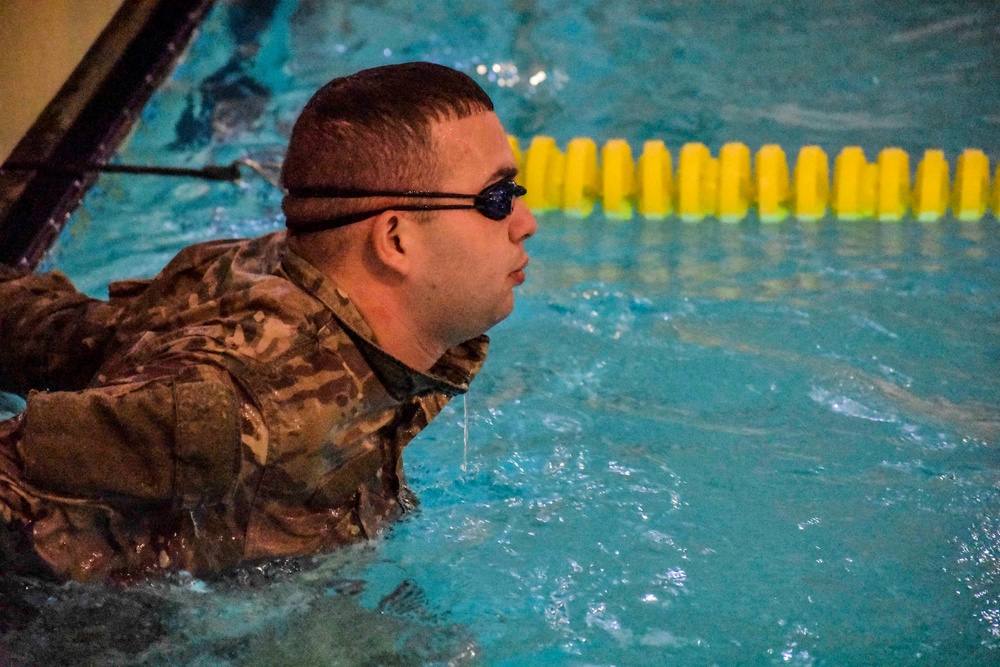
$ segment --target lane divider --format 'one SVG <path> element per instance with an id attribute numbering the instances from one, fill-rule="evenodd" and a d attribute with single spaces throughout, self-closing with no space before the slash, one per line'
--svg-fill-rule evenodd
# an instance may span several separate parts
<path id="1" fill-rule="evenodd" d="M 910 156 L 900 148 L 884 148 L 871 163 L 860 146 L 844 147 L 833 161 L 832 180 L 829 156 L 818 146 L 801 147 L 791 170 L 784 150 L 777 144 L 764 145 L 753 155 L 746 145 L 736 142 L 724 144 L 715 158 L 703 143 L 687 143 L 679 150 L 675 171 L 672 154 L 661 140 L 646 141 L 637 159 L 625 139 L 611 139 L 599 148 L 593 138 L 573 138 L 563 152 L 552 137 L 535 136 L 523 151 L 516 137 L 508 137 L 519 165 L 519 182 L 529 190 L 524 200 L 535 213 L 559 209 L 574 217 L 588 217 L 599 203 L 605 216 L 625 220 L 636 214 L 648 219 L 661 219 L 673 215 L 692 223 L 711 216 L 725 222 L 739 222 L 753 210 L 762 222 L 773 223 L 790 217 L 811 222 L 830 215 L 841 220 L 900 221 L 908 216 L 930 223 L 951 213 L 957 220 L 978 221 L 989 213 L 1000 220 L 1000 164 L 991 180 L 989 158 L 979 149 L 965 149 L 956 160 L 953 181 L 951 168 L 942 150 L 927 149 L 917 165 L 912 181 Z"/>

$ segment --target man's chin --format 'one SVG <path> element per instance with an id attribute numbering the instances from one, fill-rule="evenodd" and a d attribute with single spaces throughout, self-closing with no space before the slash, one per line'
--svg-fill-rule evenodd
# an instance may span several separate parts
<path id="1" fill-rule="evenodd" d="M 511 293 L 508 301 L 505 305 L 501 313 L 494 323 L 493 327 L 494 326 L 510 316 L 513 311 L 514 307 L 514 298 L 513 293 Z"/>
<path id="2" fill-rule="evenodd" d="M 464 329 L 466 334 L 464 341 L 487 332 L 512 314 L 514 306 L 514 298 L 513 289 L 509 288 L 504 294 L 498 296 L 493 302 L 491 311 L 480 310 L 476 312 L 466 311 L 461 322 L 468 327 Z M 485 297 L 479 305 L 487 305 Z"/>
<path id="3" fill-rule="evenodd" d="M 498 310 L 487 322 L 486 326 L 482 327 L 482 330 L 476 335 L 480 335 L 487 332 L 495 326 L 510 316 L 513 310 L 513 296 L 510 300 L 503 308 Z"/>

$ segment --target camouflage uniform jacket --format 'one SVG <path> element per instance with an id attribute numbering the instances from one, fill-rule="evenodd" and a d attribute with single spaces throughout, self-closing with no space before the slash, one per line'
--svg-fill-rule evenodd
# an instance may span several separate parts
<path id="1" fill-rule="evenodd" d="M 427 374 L 415 371 L 376 346 L 371 329 L 343 292 L 285 245 L 283 231 L 256 239 L 205 243 L 182 250 L 154 280 L 112 283 L 108 302 L 86 297 L 59 273 L 33 275 L 0 268 L 0 374 L 9 389 L 28 395 L 24 412 L 0 424 L 0 556 L 6 568 L 32 568 L 75 580 L 128 579 L 165 569 L 205 573 L 246 560 L 314 552 L 371 536 L 413 502 L 402 472 L 401 450 L 456 394 L 464 392 L 485 359 L 488 337 L 481 336 L 450 349 Z"/>

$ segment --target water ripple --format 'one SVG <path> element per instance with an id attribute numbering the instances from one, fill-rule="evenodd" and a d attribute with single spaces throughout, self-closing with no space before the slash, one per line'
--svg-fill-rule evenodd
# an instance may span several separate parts
<path id="1" fill-rule="evenodd" d="M 891 412 L 883 412 L 869 407 L 856 400 L 845 395 L 837 394 L 821 387 L 813 387 L 809 393 L 809 397 L 815 402 L 830 408 L 833 412 L 847 416 L 872 421 L 893 423 L 898 421 L 897 415 Z"/>

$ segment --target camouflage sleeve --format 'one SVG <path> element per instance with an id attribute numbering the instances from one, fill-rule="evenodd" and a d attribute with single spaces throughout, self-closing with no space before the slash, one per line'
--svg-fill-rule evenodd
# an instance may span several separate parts
<path id="1" fill-rule="evenodd" d="M 0 389 L 24 395 L 31 389 L 64 390 L 79 389 L 86 385 L 102 361 L 104 347 L 113 334 L 114 307 L 106 302 L 91 298 L 79 292 L 63 274 L 56 272 L 49 274 L 33 274 L 3 266 L 0 270 Z"/>
<path id="2" fill-rule="evenodd" d="M 241 454 L 241 403 L 237 389 L 226 372 L 210 365 L 188 366 L 174 376 L 111 385 L 74 392 L 31 392 L 21 421 L 18 448 L 25 481 L 40 491 L 87 500 L 153 504 L 173 503 L 185 507 L 222 498 L 236 480 Z"/>

